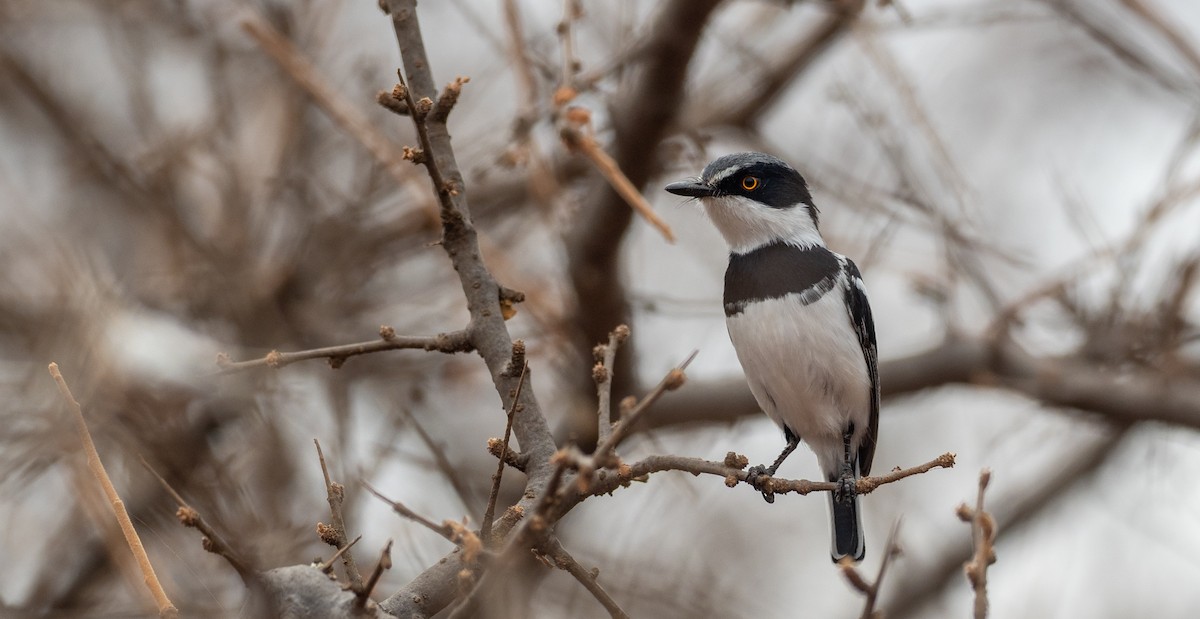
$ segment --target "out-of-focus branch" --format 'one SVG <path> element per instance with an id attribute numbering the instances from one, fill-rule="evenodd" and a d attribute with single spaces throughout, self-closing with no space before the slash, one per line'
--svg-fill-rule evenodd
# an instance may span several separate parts
<path id="1" fill-rule="evenodd" d="M 221 373 L 230 373 L 257 367 L 269 367 L 277 369 L 299 361 L 322 358 L 328 359 L 332 367 L 339 368 L 348 357 L 391 350 L 408 349 L 416 349 L 449 353 L 468 352 L 473 349 L 470 332 L 466 330 L 444 333 L 433 336 L 398 336 L 391 327 L 384 326 L 380 330 L 381 339 L 372 341 L 293 352 L 283 352 L 273 351 L 258 359 L 236 362 L 232 361 L 224 354 L 218 356 L 218 363 Z"/>
<path id="2" fill-rule="evenodd" d="M 720 0 L 672 0 L 663 4 L 650 29 L 636 77 L 614 97 L 611 114 L 614 135 L 610 150 L 613 161 L 635 188 L 640 188 L 659 172 L 656 154 L 659 143 L 672 128 L 682 105 L 688 66 L 710 15 L 721 4 Z M 595 342 L 604 341 L 612 325 L 629 323 L 630 309 L 620 271 L 618 258 L 623 238 L 630 225 L 632 212 L 620 195 L 610 188 L 594 192 L 583 205 L 565 243 L 568 252 L 569 274 L 580 311 L 578 316 L 579 334 L 574 338 L 581 357 L 585 358 Z M 622 347 L 616 362 L 623 371 L 615 377 L 613 390 L 618 398 L 633 391 L 637 373 L 630 345 Z M 582 429 L 595 428 L 592 423 L 573 424 Z"/>
<path id="3" fill-rule="evenodd" d="M 585 570 L 578 562 L 563 546 L 558 538 L 554 536 L 547 536 L 546 540 L 539 546 L 539 550 L 550 557 L 556 567 L 569 573 L 594 596 L 609 613 L 612 619 L 629 619 L 629 615 L 623 611 L 617 603 L 598 582 L 599 569 Z"/>
<path id="4" fill-rule="evenodd" d="M 798 36 L 795 43 L 772 58 L 773 62 L 751 86 L 751 93 L 739 97 L 733 107 L 715 107 L 701 111 L 695 126 L 728 125 L 740 127 L 749 127 L 765 114 L 780 100 L 780 96 L 798 79 L 855 24 L 866 4 L 866 0 L 842 0 L 829 4 L 830 10 L 818 23 L 803 36 Z M 698 97 L 699 101 L 710 101 L 709 97 Z M 714 88 L 723 88 L 718 84 Z"/>
<path id="5" fill-rule="evenodd" d="M 1190 64 L 1196 76 L 1200 78 L 1200 53 L 1192 41 L 1169 20 L 1163 17 L 1158 11 L 1143 0 L 1121 0 L 1122 4 L 1158 33 L 1165 40 Z"/>
<path id="6" fill-rule="evenodd" d="M 896 540 L 899 529 L 899 521 L 890 532 L 886 544 L 884 554 L 873 582 L 868 582 L 858 569 L 858 565 L 848 557 L 844 557 L 839 561 L 838 566 L 851 585 L 865 596 L 864 607 L 859 619 L 882 619 L 882 612 L 875 610 L 881 588 L 886 571 L 892 560 L 901 554 L 901 549 Z"/>
<path id="7" fill-rule="evenodd" d="M 612 158 L 608 155 L 592 137 L 576 127 L 567 126 L 560 131 L 560 135 L 571 150 L 584 155 L 601 175 L 629 206 L 660 232 L 669 243 L 675 243 L 675 237 L 668 224 L 657 215 L 649 203 Z"/>
<path id="8" fill-rule="evenodd" d="M 390 175 L 402 186 L 415 179 L 412 168 L 403 150 L 384 137 L 363 114 L 330 85 L 308 59 L 285 37 L 259 16 L 252 13 L 240 22 L 243 28 L 278 65 L 310 95 L 333 120 L 358 141 L 379 161 L 383 164 Z"/>
<path id="9" fill-rule="evenodd" d="M 986 619 L 988 612 L 987 581 L 987 568 L 996 561 L 994 543 L 996 535 L 996 524 L 994 518 L 983 509 L 985 491 L 990 481 L 991 473 L 989 469 L 983 469 L 980 474 L 976 504 L 974 510 L 963 503 L 958 507 L 956 513 L 960 519 L 971 524 L 974 553 L 971 559 L 964 566 L 964 572 L 974 591 L 974 619 Z"/>
<path id="10" fill-rule="evenodd" d="M 222 557 L 235 569 L 245 584 L 250 588 L 259 585 L 259 575 L 207 521 L 203 517 L 200 512 L 187 503 L 169 483 L 143 459 L 142 464 L 159 482 L 167 493 L 175 500 L 178 507 L 176 515 L 179 520 L 185 527 L 194 528 L 203 534 L 202 545 L 205 550 Z"/>
<path id="11" fill-rule="evenodd" d="M 1013 498 L 1007 498 L 992 508 L 998 531 L 1004 535 L 1010 535 L 1020 530 L 1045 509 L 1067 494 L 1070 488 L 1091 478 L 1091 474 L 1103 464 L 1121 439 L 1126 435 L 1129 426 L 1125 425 L 1118 430 L 1085 445 L 1044 469 L 1048 473 L 1038 477 L 1035 484 Z M 963 564 L 974 552 L 974 541 L 964 536 L 956 539 L 942 549 L 934 564 L 928 568 L 907 570 L 897 575 L 899 582 L 895 583 L 885 604 L 891 616 L 896 618 L 917 617 L 922 605 L 941 591 L 962 574 Z"/>
<path id="12" fill-rule="evenodd" d="M 81 406 L 71 392 L 56 363 L 51 362 L 48 370 L 56 382 L 61 396 L 73 413 L 79 435 L 87 457 L 88 467 L 102 488 L 110 503 L 111 508 L 119 524 L 126 541 L 140 568 L 147 588 L 154 599 L 160 616 L 173 618 L 179 616 L 179 611 L 172 603 L 163 589 L 123 502 L 111 481 L 100 458 L 87 426 Z"/>
<path id="13" fill-rule="evenodd" d="M 1111 369 L 1077 357 L 1037 357 L 1010 343 L 992 343 L 981 338 L 951 337 L 935 348 L 904 358 L 885 361 L 880 364 L 881 388 L 884 396 L 892 397 L 957 383 L 1004 387 L 1054 406 L 1078 409 L 1100 415 L 1118 422 L 1159 421 L 1200 429 L 1200 378 L 1183 376 L 1164 382 L 1160 373 L 1138 368 Z M 696 422 L 728 422 L 742 416 L 762 414 L 742 378 L 736 378 L 695 385 L 659 405 L 654 416 L 644 421 L 642 429 Z"/>

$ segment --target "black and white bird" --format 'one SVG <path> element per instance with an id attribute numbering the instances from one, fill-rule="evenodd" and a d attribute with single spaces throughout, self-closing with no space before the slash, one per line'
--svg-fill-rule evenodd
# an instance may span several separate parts
<path id="1" fill-rule="evenodd" d="M 804 178 L 783 160 L 761 153 L 737 153 L 711 161 L 699 177 L 670 184 L 664 189 L 674 194 L 698 199 L 730 247 L 730 258 L 725 277 L 724 308 L 729 335 L 758 406 L 782 429 L 788 445 L 771 467 L 753 467 L 751 478 L 769 503 L 774 499 L 759 481 L 773 474 L 801 440 L 810 445 L 827 480 L 839 483 L 839 490 L 831 494 L 834 562 L 846 557 L 861 561 L 865 548 L 854 480 L 869 473 L 876 444 L 880 396 L 877 372 L 877 350 L 873 319 L 859 270 L 851 260 L 827 249 L 818 229 L 818 212 Z"/>

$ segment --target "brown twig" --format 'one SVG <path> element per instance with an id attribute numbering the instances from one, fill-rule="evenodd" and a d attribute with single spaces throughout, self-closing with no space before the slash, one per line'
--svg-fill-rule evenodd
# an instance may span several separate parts
<path id="1" fill-rule="evenodd" d="M 579 61 L 575 58 L 574 46 L 573 25 L 582 15 L 583 10 L 579 0 L 564 0 L 563 9 L 563 17 L 556 28 L 560 40 L 561 50 L 561 61 L 560 90 L 565 89 L 574 90 L 574 78 L 579 69 Z"/>
<path id="2" fill-rule="evenodd" d="M 519 400 L 520 392 L 524 385 L 528 369 L 528 361 L 522 363 L 520 375 L 514 395 L 512 399 L 512 403 L 506 413 L 506 426 L 500 449 L 496 473 L 492 476 L 492 484 L 486 508 L 481 522 L 480 537 L 486 543 L 490 541 L 492 525 L 496 504 L 501 483 L 511 436 L 512 424 L 516 406 Z"/>
<path id="3" fill-rule="evenodd" d="M 611 432 L 605 441 L 596 448 L 593 458 L 600 467 L 608 466 L 608 461 L 618 445 L 630 434 L 631 430 L 651 406 L 668 391 L 678 390 L 686 381 L 685 369 L 698 354 L 698 350 L 692 352 L 683 362 L 668 372 L 655 388 L 650 391 L 642 400 L 631 405 L 631 398 L 622 403 L 622 416 L 613 426 Z"/>
<path id="4" fill-rule="evenodd" d="M 62 397 L 74 414 L 78 433 L 86 454 L 89 469 L 103 489 L 128 545 L 138 564 L 146 585 L 154 599 L 161 617 L 178 617 L 179 611 L 172 603 L 163 589 L 122 500 L 114 487 L 100 458 L 89 431 L 80 405 L 71 392 L 56 363 L 52 362 L 48 366 L 49 372 L 55 381 Z"/>
<path id="5" fill-rule="evenodd" d="M 365 480 L 361 482 L 366 489 L 372 494 L 390 506 L 394 512 L 425 527 L 443 537 L 453 542 L 453 531 L 448 525 L 444 523 L 440 525 L 428 519 L 407 507 L 402 503 L 389 499 L 367 482 Z"/>
<path id="6" fill-rule="evenodd" d="M 975 551 L 971 559 L 964 566 L 964 572 L 975 593 L 973 611 L 974 619 L 986 619 L 988 612 L 987 583 L 987 568 L 997 561 L 993 543 L 996 535 L 996 523 L 992 516 L 984 510 L 984 499 L 985 491 L 990 481 L 991 471 L 984 468 L 980 474 L 976 504 L 974 510 L 963 503 L 957 508 L 956 513 L 960 519 L 971 524 L 973 540 Z"/>
<path id="7" fill-rule="evenodd" d="M 444 477 L 448 480 L 465 509 L 469 509 L 472 503 L 472 494 L 456 468 L 447 456 L 445 447 L 434 440 L 412 412 L 406 408 L 400 411 L 412 425 L 415 431 L 434 459 L 437 467 Z"/>
<path id="8" fill-rule="evenodd" d="M 599 569 L 586 570 L 578 562 L 565 548 L 556 536 L 547 533 L 538 549 L 551 558 L 556 567 L 568 572 L 594 596 L 609 613 L 613 619 L 629 619 L 629 615 L 623 611 L 616 602 L 598 582 Z"/>
<path id="9" fill-rule="evenodd" d="M 317 530 L 322 540 L 342 551 L 342 561 L 350 584 L 357 590 L 361 589 L 363 585 L 361 575 L 349 550 L 343 512 L 343 504 L 345 496 L 345 490 L 343 485 L 332 481 L 322 449 L 318 440 L 314 438 L 314 443 L 317 451 L 327 493 L 327 501 L 329 505 L 331 516 L 331 525 L 317 522 Z"/>
<path id="10" fill-rule="evenodd" d="M 278 65 L 340 126 L 369 151 L 398 183 L 404 185 L 414 180 L 412 169 L 402 150 L 384 136 L 363 113 L 332 87 L 311 61 L 284 36 L 258 15 L 253 14 L 242 19 L 241 26 Z"/>
<path id="11" fill-rule="evenodd" d="M 593 138 L 577 128 L 565 125 L 560 131 L 560 135 L 571 150 L 583 154 L 594 166 L 617 193 L 640 215 L 656 228 L 669 243 L 675 243 L 675 238 L 670 226 L 655 213 L 652 207 L 642 194 L 621 169 L 615 160 L 605 152 Z"/>
<path id="12" fill-rule="evenodd" d="M 338 549 L 327 561 L 324 561 L 317 565 L 318 569 L 328 574 L 332 573 L 333 567 L 335 563 L 342 555 L 342 554 L 350 549 L 362 539 L 361 534 L 348 543 L 343 547 Z"/>
<path id="13" fill-rule="evenodd" d="M 247 586 L 255 586 L 258 582 L 258 572 L 254 569 L 234 551 L 232 547 L 203 517 L 197 510 L 184 500 L 166 480 L 142 458 L 141 462 L 144 468 L 148 471 L 157 479 L 164 489 L 175 501 L 178 507 L 176 515 L 180 522 L 186 527 L 195 529 L 203 534 L 202 545 L 205 550 L 222 557 L 233 567 Z"/>
<path id="14" fill-rule="evenodd" d="M 369 599 L 371 593 L 377 584 L 384 571 L 392 567 L 391 551 L 393 540 L 389 538 L 381 552 L 379 561 L 366 582 L 358 587 L 353 589 L 356 596 L 355 603 L 359 608 L 363 608 Z"/>
<path id="15" fill-rule="evenodd" d="M 745 469 L 749 460 L 744 456 L 730 452 L 722 462 L 710 461 L 691 457 L 672 455 L 656 455 L 647 457 L 632 464 L 621 466 L 614 475 L 601 470 L 587 492 L 591 495 L 607 494 L 632 481 L 642 479 L 653 473 L 665 471 L 682 471 L 697 475 L 704 474 L 722 477 L 730 488 L 748 480 L 749 475 Z M 868 494 L 883 485 L 890 484 L 910 476 L 927 472 L 936 468 L 953 468 L 955 461 L 955 454 L 946 453 L 926 463 L 906 469 L 896 469 L 886 475 L 860 478 L 856 483 L 856 491 L 860 494 Z M 772 491 L 778 494 L 792 492 L 803 495 L 815 492 L 831 492 L 837 489 L 838 483 L 770 478 L 766 482 Z"/>
<path id="16" fill-rule="evenodd" d="M 610 333 L 607 345 L 598 346 L 594 352 L 598 362 L 593 368 L 593 377 L 597 384 L 598 400 L 598 437 L 597 442 L 601 444 L 608 440 L 612 430 L 612 420 L 611 397 L 614 368 L 618 348 L 630 335 L 630 328 L 625 325 L 620 325 Z"/>
<path id="17" fill-rule="evenodd" d="M 490 568 L 473 582 L 470 589 L 449 615 L 447 619 L 465 619 L 475 615 L 484 597 L 488 595 L 500 580 L 509 574 L 510 570 L 499 568 L 512 565 L 522 553 L 526 552 L 531 548 L 538 537 L 549 533 L 553 524 L 550 512 L 556 501 L 567 463 L 561 450 L 551 459 L 553 466 L 552 473 L 541 494 L 536 498 L 531 515 L 524 517 L 516 530 L 509 535 L 508 542 L 492 561 Z"/>
<path id="18" fill-rule="evenodd" d="M 324 358 L 329 360 L 331 367 L 338 368 L 350 357 L 391 350 L 414 349 L 443 352 L 449 354 L 473 351 L 469 330 L 465 330 L 439 334 L 434 336 L 404 336 L 396 335 L 392 327 L 381 327 L 381 336 L 378 340 L 292 352 L 272 351 L 260 359 L 233 362 L 224 354 L 219 355 L 217 362 L 222 374 L 231 373 L 258 367 L 268 367 L 276 369 L 304 360 Z"/>
<path id="19" fill-rule="evenodd" d="M 881 611 L 876 611 L 875 607 L 886 570 L 892 560 L 901 554 L 901 549 L 896 541 L 900 525 L 898 520 L 890 532 L 886 545 L 886 549 L 873 582 L 868 582 L 857 569 L 857 564 L 848 557 L 844 557 L 838 564 L 843 574 L 854 588 L 864 594 L 865 598 L 864 607 L 859 619 L 882 619 L 883 615 Z"/>

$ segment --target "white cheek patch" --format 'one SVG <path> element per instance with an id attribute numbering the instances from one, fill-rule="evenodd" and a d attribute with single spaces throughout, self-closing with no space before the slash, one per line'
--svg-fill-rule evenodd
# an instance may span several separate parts
<path id="1" fill-rule="evenodd" d="M 744 253 L 766 244 L 783 240 L 798 247 L 825 246 L 809 208 L 802 204 L 787 208 L 773 208 L 741 196 L 720 196 L 701 200 L 706 212 L 727 241 L 734 253 Z"/>

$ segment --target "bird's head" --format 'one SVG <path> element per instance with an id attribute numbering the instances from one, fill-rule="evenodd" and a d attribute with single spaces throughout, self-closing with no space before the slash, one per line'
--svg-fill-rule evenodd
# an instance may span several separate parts
<path id="1" fill-rule="evenodd" d="M 749 152 L 728 155 L 718 158 L 706 166 L 700 177 L 683 180 L 666 186 L 666 190 L 674 194 L 699 199 L 706 211 L 735 253 L 743 253 L 767 244 L 784 241 L 801 246 L 824 245 L 818 230 L 818 210 L 813 203 L 805 180 L 796 170 L 780 159 L 763 153 Z"/>

